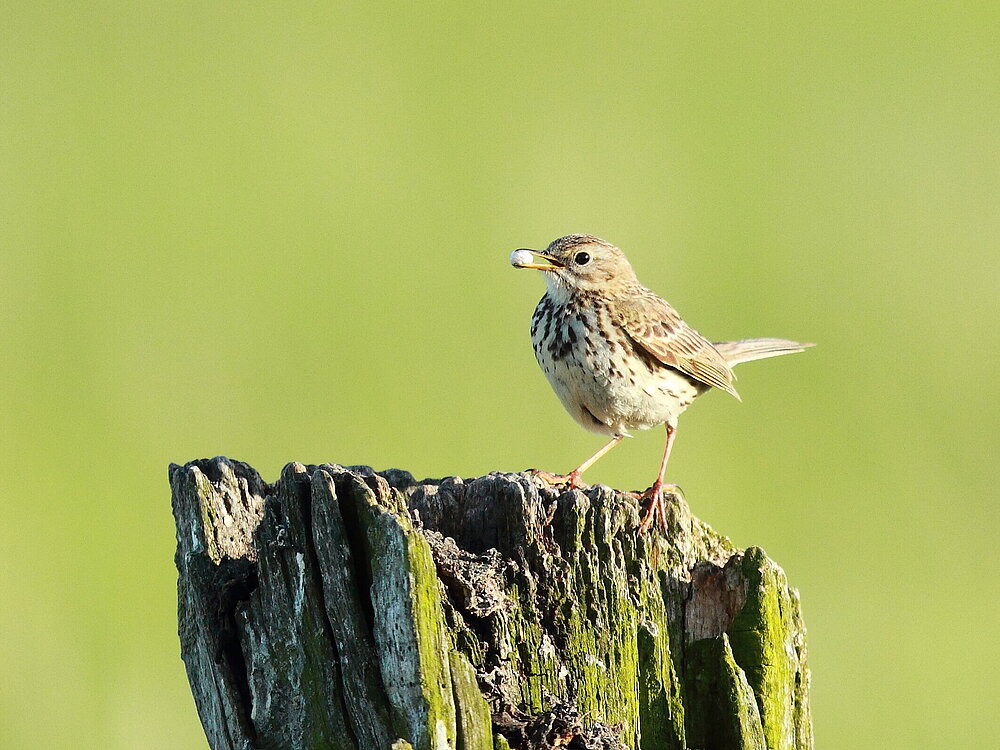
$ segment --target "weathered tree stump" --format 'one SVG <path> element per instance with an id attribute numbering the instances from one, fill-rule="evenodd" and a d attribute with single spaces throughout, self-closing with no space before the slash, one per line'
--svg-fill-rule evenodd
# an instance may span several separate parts
<path id="1" fill-rule="evenodd" d="M 236 748 L 475 750 L 570 748 L 665 750 L 691 748 L 798 750 L 812 747 L 805 634 L 797 596 L 780 568 L 755 547 L 742 551 L 692 516 L 682 498 L 668 501 L 668 532 L 637 535 L 639 508 L 634 497 L 599 486 L 585 492 L 549 490 L 527 474 L 494 474 L 471 480 L 416 481 L 404 471 L 375 472 L 367 467 L 287 465 L 274 485 L 244 463 L 218 457 L 169 468 L 176 525 L 181 652 L 208 741 L 213 750 Z"/>

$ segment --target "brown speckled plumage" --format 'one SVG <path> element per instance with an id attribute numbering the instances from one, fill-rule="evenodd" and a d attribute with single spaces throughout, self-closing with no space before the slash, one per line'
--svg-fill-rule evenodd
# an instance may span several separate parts
<path id="1" fill-rule="evenodd" d="M 659 478 L 647 492 L 654 500 L 641 528 L 646 529 L 662 504 L 661 491 L 663 476 L 678 416 L 701 394 L 713 387 L 726 391 L 738 399 L 732 367 L 739 362 L 801 351 L 809 345 L 781 339 L 755 339 L 713 344 L 688 325 L 669 304 L 639 282 L 621 249 L 592 235 L 571 235 L 554 240 L 544 252 L 519 250 L 512 259 L 516 266 L 543 270 L 548 288 L 532 316 L 531 336 L 537 360 L 567 411 L 586 429 L 613 437 L 597 454 L 568 475 L 541 474 L 550 480 L 579 484 L 579 475 L 632 429 L 647 429 L 664 423 L 667 429 L 667 442 Z M 543 259 L 545 264 L 524 261 L 532 256 Z"/>

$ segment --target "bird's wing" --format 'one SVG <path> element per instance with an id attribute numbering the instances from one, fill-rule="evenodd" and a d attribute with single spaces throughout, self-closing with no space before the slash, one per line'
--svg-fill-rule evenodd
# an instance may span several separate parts
<path id="1" fill-rule="evenodd" d="M 735 376 L 725 360 L 710 342 L 685 323 L 678 313 L 664 300 L 646 289 L 646 294 L 637 295 L 633 300 L 616 300 L 612 313 L 615 323 L 621 327 L 635 344 L 663 364 L 672 367 L 705 384 L 725 391 L 740 399 L 733 385 Z"/>

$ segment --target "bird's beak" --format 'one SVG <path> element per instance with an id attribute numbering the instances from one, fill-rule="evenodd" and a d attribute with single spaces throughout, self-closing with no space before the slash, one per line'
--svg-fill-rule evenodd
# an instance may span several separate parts
<path id="1" fill-rule="evenodd" d="M 510 261 L 512 265 L 518 268 L 543 270 L 544 271 L 552 271 L 566 267 L 553 257 L 542 252 L 528 249 L 519 249 L 512 253 Z M 547 262 L 544 264 L 530 262 L 535 258 L 541 259 Z"/>

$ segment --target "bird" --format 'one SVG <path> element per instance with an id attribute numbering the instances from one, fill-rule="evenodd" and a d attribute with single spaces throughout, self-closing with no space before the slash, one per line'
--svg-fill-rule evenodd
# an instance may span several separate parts
<path id="1" fill-rule="evenodd" d="M 567 485 L 573 489 L 584 487 L 581 475 L 633 431 L 665 425 L 665 445 L 656 481 L 639 496 L 650 504 L 638 527 L 643 534 L 658 519 L 666 529 L 665 491 L 676 494 L 678 487 L 663 483 L 680 416 L 696 398 L 714 387 L 740 400 L 732 367 L 744 362 L 803 351 L 814 344 L 775 338 L 759 338 L 712 343 L 687 324 L 672 306 L 640 282 L 621 248 L 590 234 L 571 234 L 552 241 L 544 251 L 522 248 L 511 252 L 510 261 L 515 268 L 539 270 L 544 276 L 547 289 L 532 315 L 530 332 L 536 360 L 568 413 L 585 429 L 611 438 L 606 444 L 567 475 L 536 471 L 536 475 L 551 485 Z"/>

